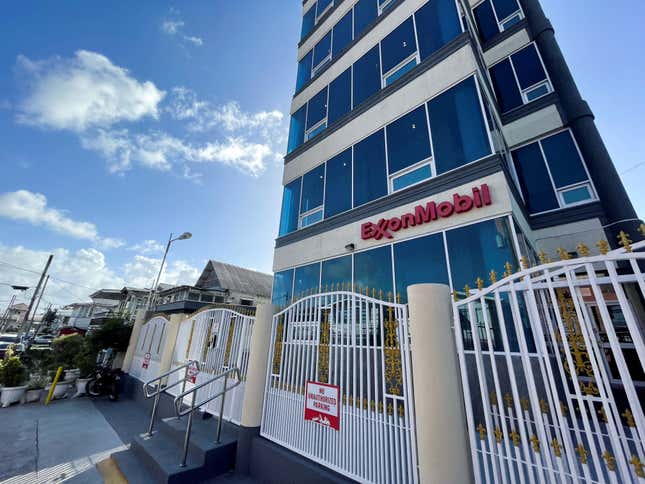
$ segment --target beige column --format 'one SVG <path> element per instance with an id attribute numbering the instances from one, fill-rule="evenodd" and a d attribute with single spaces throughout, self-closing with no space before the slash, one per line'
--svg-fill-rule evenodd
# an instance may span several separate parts
<path id="1" fill-rule="evenodd" d="M 167 323 L 165 332 L 166 334 L 164 345 L 161 353 L 159 374 L 167 372 L 172 367 L 174 350 L 181 322 L 186 319 L 186 315 L 182 314 L 174 314 L 170 316 L 169 323 Z"/>
<path id="2" fill-rule="evenodd" d="M 121 367 L 124 372 L 129 372 L 133 357 L 135 353 L 136 349 L 136 345 L 138 341 L 141 329 L 145 321 L 146 311 L 145 309 L 140 309 L 137 313 L 131 334 L 127 350 Z"/>
<path id="3" fill-rule="evenodd" d="M 269 304 L 260 304 L 257 309 L 256 316 L 251 342 L 243 405 L 241 419 L 241 427 L 259 427 L 261 423 L 264 394 L 267 371 L 267 361 L 270 343 L 272 321 L 276 306 Z"/>
<path id="4" fill-rule="evenodd" d="M 466 427 L 466 421 L 456 348 L 452 326 L 452 306 L 449 286 L 440 284 L 421 284 L 408 287 L 408 294 L 412 348 L 412 365 L 415 396 L 416 430 L 418 448 L 420 483 L 463 484 L 474 482 L 471 458 Z"/>

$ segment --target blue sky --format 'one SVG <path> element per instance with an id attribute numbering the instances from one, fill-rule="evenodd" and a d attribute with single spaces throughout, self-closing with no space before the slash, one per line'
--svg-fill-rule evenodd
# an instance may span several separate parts
<path id="1" fill-rule="evenodd" d="M 36 275 L 5 264 L 39 271 L 48 253 L 54 253 L 53 280 L 44 300 L 60 304 L 82 299 L 93 289 L 126 284 L 149 285 L 159 264 L 161 248 L 170 232 L 192 231 L 194 238 L 174 244 L 165 280 L 174 283 L 193 283 L 208 257 L 270 272 L 281 197 L 281 156 L 285 150 L 288 110 L 295 82 L 297 42 L 300 28 L 301 0 L 196 0 L 178 3 L 150 0 L 131 2 L 70 0 L 63 2 L 20 1 L 6 3 L 0 23 L 0 282 L 33 284 Z M 611 3 L 597 0 L 542 1 L 581 90 L 596 114 L 598 125 L 620 173 L 645 162 L 641 116 L 645 106 L 642 52 L 645 36 L 638 20 L 645 17 L 645 7 L 625 0 Z M 639 189 L 645 174 L 645 165 L 626 172 L 624 181 L 641 215 L 645 200 Z M 0 308 L 11 294 L 0 285 Z"/>

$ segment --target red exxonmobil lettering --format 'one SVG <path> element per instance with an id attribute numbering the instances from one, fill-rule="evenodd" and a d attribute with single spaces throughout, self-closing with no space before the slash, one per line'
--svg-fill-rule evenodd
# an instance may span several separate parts
<path id="1" fill-rule="evenodd" d="M 381 219 L 376 223 L 368 222 L 361 225 L 361 239 L 366 240 L 372 239 L 379 240 L 383 238 L 393 239 L 392 233 L 434 221 L 440 218 L 447 218 L 455 214 L 459 214 L 468 212 L 475 208 L 481 208 L 492 204 L 490 189 L 487 184 L 472 188 L 472 195 L 453 194 L 452 201 L 445 201 L 437 204 L 433 201 L 423 205 L 416 206 L 413 213 L 407 213 L 400 216 L 387 219 Z"/>

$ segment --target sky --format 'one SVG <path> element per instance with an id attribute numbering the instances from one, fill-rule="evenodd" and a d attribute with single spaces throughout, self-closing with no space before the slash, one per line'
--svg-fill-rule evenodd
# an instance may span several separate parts
<path id="1" fill-rule="evenodd" d="M 149 287 L 155 277 L 168 235 L 191 231 L 193 239 L 173 243 L 162 282 L 193 285 L 209 258 L 271 273 L 274 240 L 277 234 L 281 195 L 282 158 L 286 147 L 289 108 L 295 84 L 296 60 L 301 17 L 301 0 L 194 0 L 179 2 L 156 0 L 87 2 L 83 0 L 52 2 L 27 0 L 5 3 L 0 21 L 0 309 L 4 308 L 13 293 L 5 284 L 35 285 L 49 253 L 55 255 L 43 304 L 59 305 L 88 300 L 88 295 L 99 288 Z M 544 9 L 556 28 L 556 34 L 583 96 L 591 104 L 601 133 L 640 215 L 645 211 L 645 196 L 640 188 L 645 177 L 645 131 L 640 117 L 645 110 L 643 50 L 645 34 L 639 22 L 645 17 L 645 6 L 637 2 L 594 0 L 543 0 Z M 30 298 L 29 290 L 19 300 Z"/>

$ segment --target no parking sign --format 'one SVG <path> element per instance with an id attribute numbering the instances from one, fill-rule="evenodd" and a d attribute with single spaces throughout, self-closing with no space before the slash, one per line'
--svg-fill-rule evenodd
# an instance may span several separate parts
<path id="1" fill-rule="evenodd" d="M 191 361 L 188 367 L 187 372 L 187 380 L 194 384 L 196 381 L 197 377 L 199 373 L 199 369 L 197 361 Z"/>
<path id="2" fill-rule="evenodd" d="M 145 369 L 146 369 L 149 367 L 149 363 L 151 359 L 151 354 L 148 352 L 144 355 L 142 367 Z"/>

